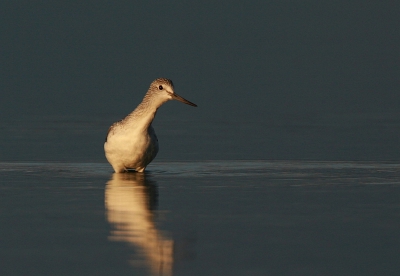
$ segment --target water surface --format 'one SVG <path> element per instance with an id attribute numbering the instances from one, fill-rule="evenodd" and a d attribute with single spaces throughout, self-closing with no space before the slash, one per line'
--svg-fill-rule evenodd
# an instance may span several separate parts
<path id="1" fill-rule="evenodd" d="M 1 214 L 0 219 L 2 275 L 245 275 L 395 275 L 400 269 L 399 247 L 400 211 L 398 200 L 400 195 L 400 165 L 392 162 L 317 162 L 295 161 L 204 161 L 200 162 L 156 162 L 151 164 L 147 173 L 115 175 L 107 163 L 0 163 Z"/>

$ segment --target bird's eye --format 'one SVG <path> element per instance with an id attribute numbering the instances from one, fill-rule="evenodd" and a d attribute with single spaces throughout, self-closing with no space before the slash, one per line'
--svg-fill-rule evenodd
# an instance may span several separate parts
<path id="1" fill-rule="evenodd" d="M 160 91 L 161 89 L 162 91 L 163 87 L 161 84 L 158 88 L 159 88 Z"/>

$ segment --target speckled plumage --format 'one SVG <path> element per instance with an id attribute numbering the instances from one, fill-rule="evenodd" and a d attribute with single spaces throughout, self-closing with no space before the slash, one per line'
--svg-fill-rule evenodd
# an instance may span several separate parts
<path id="1" fill-rule="evenodd" d="M 130 170 L 135 170 L 139 172 L 143 172 L 148 164 L 154 159 L 158 152 L 158 140 L 151 124 L 155 116 L 157 109 L 166 101 L 174 99 L 195 107 L 196 105 L 188 101 L 174 93 L 174 88 L 171 79 L 160 78 L 153 81 L 142 101 L 135 110 L 123 119 L 113 124 L 109 129 L 104 146 L 105 154 L 107 159 L 116 173 L 120 173 Z"/>

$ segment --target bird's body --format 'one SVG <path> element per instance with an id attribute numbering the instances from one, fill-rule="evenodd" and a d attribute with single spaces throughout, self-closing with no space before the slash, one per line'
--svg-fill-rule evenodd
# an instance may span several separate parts
<path id="1" fill-rule="evenodd" d="M 106 157 L 116 173 L 120 173 L 130 170 L 134 170 L 139 172 L 143 172 L 148 164 L 154 159 L 158 152 L 159 147 L 157 138 L 154 130 L 151 124 L 155 116 L 157 109 L 164 103 L 169 100 L 175 99 L 193 106 L 197 106 L 174 93 L 172 80 L 160 78 L 152 82 L 148 91 L 143 100 L 136 109 L 122 120 L 113 124 L 109 129 L 104 147 Z"/>

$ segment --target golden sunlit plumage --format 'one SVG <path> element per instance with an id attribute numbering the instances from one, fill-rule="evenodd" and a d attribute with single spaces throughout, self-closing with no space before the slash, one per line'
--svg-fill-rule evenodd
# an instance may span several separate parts
<path id="1" fill-rule="evenodd" d="M 106 157 L 116 173 L 120 173 L 130 170 L 135 170 L 139 172 L 143 172 L 148 164 L 154 159 L 158 152 L 158 140 L 151 124 L 155 116 L 157 109 L 164 103 L 170 100 L 177 100 L 189 105 L 197 107 L 197 105 L 181 97 L 174 92 L 174 87 L 171 80 L 163 78 L 159 78 L 152 82 L 143 100 L 136 109 L 122 120 L 113 124 L 109 129 L 104 147 Z"/>

